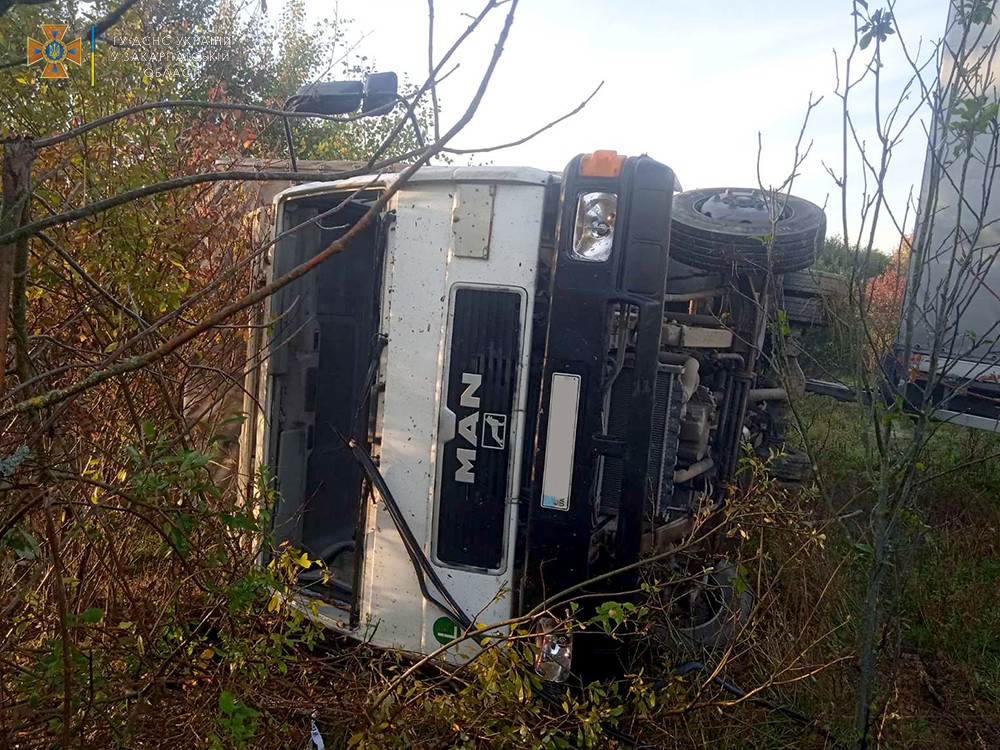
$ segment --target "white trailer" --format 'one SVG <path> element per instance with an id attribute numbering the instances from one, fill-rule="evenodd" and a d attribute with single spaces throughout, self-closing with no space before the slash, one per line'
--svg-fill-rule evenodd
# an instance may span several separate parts
<path id="1" fill-rule="evenodd" d="M 923 176 L 901 324 L 890 369 L 910 409 L 928 410 L 935 419 L 993 431 L 1000 429 L 1000 266 L 1000 194 L 995 183 L 1000 145 L 997 77 L 1000 72 L 1000 60 L 997 56 L 1000 22 L 991 3 L 955 2 L 950 7 L 937 88 L 931 95 L 934 110 Z"/>

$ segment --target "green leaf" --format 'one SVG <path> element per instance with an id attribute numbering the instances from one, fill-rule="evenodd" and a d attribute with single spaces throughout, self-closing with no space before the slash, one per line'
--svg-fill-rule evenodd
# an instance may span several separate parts
<path id="1" fill-rule="evenodd" d="M 228 714 L 232 714 L 235 709 L 235 702 L 233 694 L 228 691 L 223 691 L 219 697 L 219 707 L 222 712 Z"/>
<path id="2" fill-rule="evenodd" d="M 243 424 L 247 419 L 247 414 L 244 412 L 240 412 L 224 420 L 221 424 L 222 425 Z"/>
<path id="3" fill-rule="evenodd" d="M 86 610 L 80 615 L 83 621 L 91 624 L 95 624 L 101 621 L 104 615 L 104 610 L 100 608 L 94 607 Z"/>
<path id="4" fill-rule="evenodd" d="M 778 309 L 776 312 L 777 323 L 779 332 L 784 336 L 788 336 L 790 333 L 790 328 L 787 311 L 783 309 Z"/>
<path id="5" fill-rule="evenodd" d="M 36 559 L 40 553 L 40 547 L 34 536 L 20 527 L 16 526 L 9 530 L 2 540 L 2 543 L 13 551 L 18 558 L 22 560 L 29 560 Z"/>
<path id="6" fill-rule="evenodd" d="M 861 38 L 859 44 L 860 49 L 865 50 L 870 44 L 872 40 L 872 32 L 866 32 Z"/>

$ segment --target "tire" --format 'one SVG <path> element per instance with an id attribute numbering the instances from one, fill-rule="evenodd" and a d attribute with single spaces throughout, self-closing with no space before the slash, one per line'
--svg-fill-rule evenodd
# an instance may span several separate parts
<path id="1" fill-rule="evenodd" d="M 787 482 L 797 483 L 806 482 L 812 473 L 812 463 L 808 455 L 803 450 L 778 456 L 771 462 L 770 471 L 776 479 Z"/>
<path id="2" fill-rule="evenodd" d="M 790 293 L 812 298 L 827 298 L 848 297 L 849 279 L 842 275 L 822 271 L 812 270 L 807 272 L 799 272 L 787 275 L 783 281 L 783 288 L 786 294 Z"/>
<path id="3" fill-rule="evenodd" d="M 808 326 L 826 326 L 828 322 L 821 299 L 814 297 L 800 297 L 789 295 L 786 290 L 784 298 L 784 309 L 787 315 L 788 322 Z"/>
<path id="4" fill-rule="evenodd" d="M 722 647 L 732 642 L 749 620 L 754 603 L 753 594 L 744 585 L 738 590 L 734 580 L 738 577 L 735 566 L 726 566 L 709 574 L 705 582 L 689 584 L 702 597 L 709 596 L 705 609 L 690 622 L 677 622 L 669 624 L 664 632 L 666 645 L 674 650 L 685 651 L 696 650 L 709 650 Z"/>
<path id="5" fill-rule="evenodd" d="M 771 234 L 772 226 L 762 191 L 748 189 L 710 188 L 679 193 L 673 200 L 670 250 L 672 257 L 685 264 L 705 271 L 733 271 L 739 273 L 760 273 L 769 270 L 777 275 L 803 270 L 811 266 L 825 237 L 826 221 L 824 212 L 818 205 L 794 196 L 775 195 L 768 203 L 783 209 L 774 226 L 774 236 L 770 252 L 764 237 Z M 717 216 L 712 216 L 713 206 Z"/>

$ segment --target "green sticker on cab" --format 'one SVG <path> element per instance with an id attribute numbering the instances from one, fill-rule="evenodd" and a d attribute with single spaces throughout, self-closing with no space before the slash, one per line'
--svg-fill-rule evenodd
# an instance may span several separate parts
<path id="1" fill-rule="evenodd" d="M 433 623 L 432 630 L 435 639 L 441 644 L 446 645 L 462 636 L 463 630 L 450 617 L 442 616 Z"/>

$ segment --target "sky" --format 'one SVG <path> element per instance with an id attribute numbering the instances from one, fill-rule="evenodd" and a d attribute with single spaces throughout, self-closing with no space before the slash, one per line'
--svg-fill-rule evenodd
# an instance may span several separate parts
<path id="1" fill-rule="evenodd" d="M 833 50 L 840 54 L 840 69 L 853 37 L 852 0 L 625 0 L 521 0 L 504 54 L 474 121 L 452 142 L 458 148 L 480 148 L 516 140 L 572 110 L 603 81 L 599 93 L 584 110 L 527 143 L 507 150 L 456 158 L 461 162 L 525 165 L 560 171 L 575 154 L 605 148 L 631 155 L 646 153 L 672 167 L 684 188 L 758 185 L 758 144 L 761 180 L 768 185 L 780 184 L 790 172 L 809 99 L 824 98 L 811 114 L 802 145 L 812 148 L 795 181 L 793 193 L 828 208 L 828 234 L 842 233 L 840 193 L 823 164 L 839 167 L 843 159 L 841 102 L 835 94 L 839 74 Z M 352 22 L 347 37 L 357 47 L 349 54 L 374 59 L 379 70 L 390 70 L 422 83 L 428 68 L 427 3 L 423 0 L 340 0 L 335 11 Z M 439 87 L 444 127 L 461 115 L 481 78 L 496 39 L 502 14 L 496 10 L 495 22 L 480 29 L 454 57 L 459 66 Z M 894 152 L 889 172 L 888 203 L 901 219 L 911 190 L 918 192 L 926 142 L 920 111 Z M 912 56 L 944 32 L 948 0 L 896 0 L 896 25 Z M 435 0 L 435 47 L 440 57 L 482 4 L 468 0 Z M 894 39 L 884 51 L 880 112 L 886 113 L 911 73 Z M 852 93 L 851 116 L 867 144 L 875 139 L 874 87 L 868 82 Z M 849 233 L 857 233 L 862 179 L 859 161 L 852 155 L 849 170 Z M 898 244 L 898 232 L 890 221 L 883 221 L 875 234 L 876 246 L 889 251 Z M 314 18 L 334 13 L 333 7 L 319 0 L 306 0 Z M 855 57 L 855 72 L 872 59 L 873 45 Z M 903 110 L 917 107 L 912 95 Z M 871 11 L 881 0 L 870 0 Z"/>

